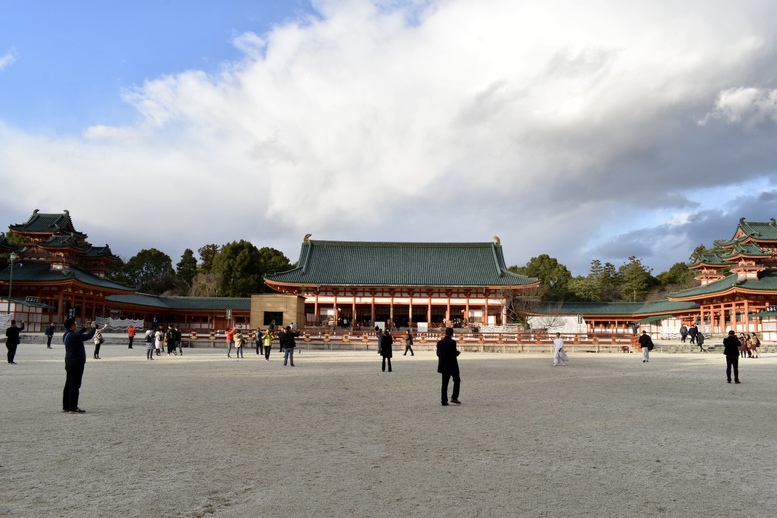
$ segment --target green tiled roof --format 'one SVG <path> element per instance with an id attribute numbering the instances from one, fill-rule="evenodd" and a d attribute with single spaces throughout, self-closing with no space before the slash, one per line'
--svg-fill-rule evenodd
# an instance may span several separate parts
<path id="1" fill-rule="evenodd" d="M 79 237 L 74 234 L 68 234 L 66 235 L 53 235 L 47 240 L 39 245 L 43 248 L 72 248 L 86 253 L 87 247 L 79 246 L 77 241 Z"/>
<path id="2" fill-rule="evenodd" d="M 668 315 L 664 314 L 666 315 L 661 315 L 648 317 L 640 319 L 638 322 L 641 323 L 648 323 L 655 322 L 672 318 L 675 316 L 671 315 Z"/>
<path id="3" fill-rule="evenodd" d="M 768 257 L 773 254 L 769 251 L 764 251 L 757 243 L 748 243 L 746 244 L 736 243 L 727 254 L 722 257 L 723 260 L 727 260 L 729 261 L 738 256 L 759 257 Z"/>
<path id="4" fill-rule="evenodd" d="M 292 284 L 350 286 L 521 286 L 536 283 L 537 279 L 509 272 L 506 267 L 501 246 L 495 243 L 410 243 L 315 241 L 311 240 L 303 243 L 297 268 L 289 271 L 266 275 L 266 280 Z"/>
<path id="5" fill-rule="evenodd" d="M 88 249 L 83 255 L 83 257 L 92 258 L 99 257 L 106 258 L 114 260 L 121 260 L 118 256 L 113 255 L 111 251 L 109 246 L 107 244 L 103 247 L 97 247 L 93 246 Z"/>
<path id="6" fill-rule="evenodd" d="M 76 267 L 72 267 L 66 270 L 52 270 L 47 262 L 43 261 L 21 261 L 14 264 L 13 271 L 13 278 L 14 282 L 22 282 L 48 284 L 49 283 L 76 279 L 84 284 L 106 289 L 130 292 L 135 289 L 119 283 L 93 275 Z M 8 281 L 10 277 L 10 265 L 0 272 L 0 280 Z"/>
<path id="7" fill-rule="evenodd" d="M 27 232 L 36 233 L 68 234 L 72 233 L 81 238 L 87 238 L 86 234 L 83 234 L 76 231 L 73 225 L 68 211 L 66 209 L 63 213 L 47 214 L 40 213 L 36 208 L 27 222 L 22 224 L 10 225 L 9 229 L 16 232 L 23 233 Z"/>
<path id="8" fill-rule="evenodd" d="M 724 266 L 729 264 L 721 258 L 718 254 L 714 253 L 704 253 L 702 254 L 697 254 L 696 261 L 692 266 L 705 265 L 717 265 Z"/>
<path id="9" fill-rule="evenodd" d="M 777 221 L 774 217 L 768 222 L 747 222 L 745 218 L 741 218 L 738 226 L 745 234 L 750 235 L 755 239 L 777 241 Z"/>
<path id="10" fill-rule="evenodd" d="M 212 297 L 167 297 L 137 293 L 133 294 L 121 295 L 113 295 L 106 297 L 106 300 L 120 303 L 169 309 L 186 310 L 214 310 L 216 311 L 229 309 L 243 311 L 250 311 L 251 299 L 247 298 Z"/>
<path id="11" fill-rule="evenodd" d="M 770 269 L 759 272 L 758 279 L 739 281 L 737 275 L 733 274 L 715 282 L 706 285 L 693 288 L 669 294 L 670 299 L 688 298 L 706 296 L 724 292 L 734 288 L 743 291 L 772 291 L 777 292 L 777 271 Z"/>
<path id="12" fill-rule="evenodd" d="M 540 303 L 536 309 L 538 313 L 547 314 L 586 315 L 612 315 L 627 316 L 660 315 L 670 314 L 674 312 L 685 312 L 699 308 L 698 304 L 691 302 L 676 302 L 668 300 L 653 302 L 561 302 L 548 302 Z"/>

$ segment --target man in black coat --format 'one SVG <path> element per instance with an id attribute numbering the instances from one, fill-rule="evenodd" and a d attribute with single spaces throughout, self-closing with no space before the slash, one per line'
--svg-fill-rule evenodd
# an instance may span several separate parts
<path id="1" fill-rule="evenodd" d="M 740 384 L 738 370 L 739 348 L 741 347 L 741 343 L 733 330 L 730 330 L 727 337 L 723 340 L 724 350 L 724 354 L 726 358 L 726 368 L 727 382 L 731 384 L 731 369 L 733 365 L 735 383 Z"/>
<path id="2" fill-rule="evenodd" d="M 24 321 L 21 322 L 21 326 L 17 327 L 15 320 L 11 320 L 11 326 L 6 331 L 6 346 L 8 351 L 7 354 L 7 362 L 10 364 L 17 364 L 14 360 L 17 348 L 20 342 L 20 331 L 25 329 Z"/>
<path id="3" fill-rule="evenodd" d="M 643 356 L 643 362 L 649 362 L 649 352 L 655 347 L 651 338 L 644 329 L 642 334 L 639 338 L 639 341 Z"/>
<path id="4" fill-rule="evenodd" d="M 446 328 L 445 333 L 445 337 L 437 343 L 436 352 L 438 359 L 438 372 L 442 375 L 441 398 L 441 402 L 443 406 L 448 406 L 447 390 L 450 379 L 453 378 L 453 389 L 452 396 L 450 401 L 455 404 L 461 404 L 458 399 L 460 388 L 460 373 L 457 358 L 460 353 L 457 349 L 456 345 L 456 341 L 452 339 L 453 333 L 453 328 Z"/>
<path id="5" fill-rule="evenodd" d="M 78 406 L 79 394 L 86 361 L 86 356 L 84 342 L 90 340 L 94 335 L 97 329 L 97 323 L 93 322 L 87 331 L 84 327 L 77 330 L 76 319 L 71 317 L 63 323 L 66 331 L 63 337 L 66 352 L 65 357 L 66 381 L 63 392 L 63 412 L 78 413 L 85 413 Z"/>

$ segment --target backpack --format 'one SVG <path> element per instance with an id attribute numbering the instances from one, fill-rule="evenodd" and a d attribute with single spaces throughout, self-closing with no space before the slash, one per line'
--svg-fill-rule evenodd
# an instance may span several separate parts
<path id="1" fill-rule="evenodd" d="M 153 333 L 148 333 L 146 336 L 146 343 L 153 343 L 154 341 L 154 337 Z"/>

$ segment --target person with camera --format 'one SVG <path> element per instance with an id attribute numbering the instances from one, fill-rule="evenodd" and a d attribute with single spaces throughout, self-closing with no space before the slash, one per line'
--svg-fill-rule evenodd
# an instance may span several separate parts
<path id="1" fill-rule="evenodd" d="M 65 357 L 66 381 L 63 393 L 63 412 L 76 413 L 86 413 L 78 407 L 79 394 L 86 361 L 85 342 L 93 338 L 97 329 L 97 322 L 89 322 L 88 329 L 84 328 L 77 329 L 76 319 L 71 317 L 64 321 L 66 331 L 63 337 L 66 352 Z"/>

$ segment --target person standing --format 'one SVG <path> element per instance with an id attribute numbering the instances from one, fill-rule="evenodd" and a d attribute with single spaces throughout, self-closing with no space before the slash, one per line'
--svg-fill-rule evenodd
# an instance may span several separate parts
<path id="1" fill-rule="evenodd" d="M 95 347 L 94 352 L 93 359 L 101 359 L 99 355 L 100 349 L 105 340 L 102 335 L 102 331 L 108 327 L 106 323 L 102 329 L 96 329 L 94 336 L 94 340 L 93 340 Z"/>
<path id="2" fill-rule="evenodd" d="M 388 328 L 384 330 L 383 335 L 381 342 L 380 348 L 382 359 L 382 371 L 385 372 L 386 370 L 386 365 L 388 362 L 388 372 L 392 372 L 391 359 L 393 355 L 392 347 L 393 343 L 393 338 Z"/>
<path id="3" fill-rule="evenodd" d="M 145 337 L 147 353 L 147 360 L 153 360 L 154 349 L 155 343 L 155 335 L 154 330 L 150 329 L 145 332 Z"/>
<path id="4" fill-rule="evenodd" d="M 66 380 L 63 392 L 63 412 L 76 413 L 86 413 L 78 407 L 79 394 L 86 361 L 86 356 L 84 343 L 93 337 L 97 329 L 97 322 L 92 322 L 88 332 L 85 327 L 77 330 L 76 319 L 71 317 L 64 321 L 66 331 L 63 337 L 66 352 L 65 357 Z"/>
<path id="5" fill-rule="evenodd" d="M 438 357 L 438 367 L 437 372 L 442 375 L 441 396 L 441 402 L 443 406 L 448 406 L 447 390 L 450 379 L 453 378 L 453 390 L 450 402 L 457 404 L 462 404 L 458 399 L 460 388 L 460 373 L 457 358 L 461 352 L 457 350 L 456 341 L 452 339 L 454 332 L 453 328 L 445 328 L 445 337 L 437 343 L 436 349 L 436 353 Z"/>
<path id="6" fill-rule="evenodd" d="M 51 343 L 55 330 L 54 324 L 52 323 L 51 322 L 44 332 L 44 334 L 47 338 L 47 347 L 48 349 L 52 349 Z"/>
<path id="7" fill-rule="evenodd" d="M 727 382 L 731 384 L 731 370 L 733 366 L 735 384 L 740 384 L 738 368 L 739 350 L 741 343 L 733 330 L 730 330 L 727 337 L 723 340 L 724 350 L 724 354 L 726 358 L 726 370 Z"/>
<path id="8" fill-rule="evenodd" d="M 649 353 L 654 347 L 652 340 L 645 330 L 643 330 L 642 334 L 639 338 L 639 342 L 641 347 L 643 358 L 643 362 L 649 362 Z"/>
<path id="9" fill-rule="evenodd" d="M 558 331 L 554 340 L 554 349 L 553 364 L 554 366 L 567 364 L 568 358 L 564 349 L 564 341 L 561 337 Z"/>
<path id="10" fill-rule="evenodd" d="M 165 340 L 167 347 L 167 353 L 168 357 L 172 352 L 173 355 L 177 355 L 176 349 L 175 336 L 174 326 L 168 325 L 165 332 Z"/>
<path id="11" fill-rule="evenodd" d="M 686 340 L 688 335 L 688 329 L 686 325 L 682 324 L 679 331 L 681 336 L 681 343 L 685 343 Z"/>
<path id="12" fill-rule="evenodd" d="M 287 326 L 284 333 L 282 333 L 280 339 L 282 347 L 284 351 L 284 366 L 286 366 L 289 362 L 292 367 L 295 366 L 293 359 L 294 349 L 296 345 L 295 340 L 295 336 L 298 336 L 298 333 L 292 332 L 291 326 Z"/>
<path id="13" fill-rule="evenodd" d="M 127 328 L 128 342 L 128 348 L 131 349 L 133 348 L 133 343 L 136 332 L 136 329 L 134 325 L 130 324 L 129 324 Z"/>
<path id="14" fill-rule="evenodd" d="M 155 340 L 154 345 L 155 349 L 155 353 L 158 357 L 160 355 L 164 345 L 164 333 L 161 326 L 156 329 L 154 334 Z"/>
<path id="15" fill-rule="evenodd" d="M 760 358 L 760 354 L 758 350 L 761 344 L 755 332 L 751 334 L 753 335 L 748 334 L 749 340 L 749 347 L 752 351 L 754 358 Z"/>
<path id="16" fill-rule="evenodd" d="M 263 343 L 263 335 L 260 328 L 257 328 L 255 334 L 255 341 L 256 353 L 257 355 L 264 354 Z"/>
<path id="17" fill-rule="evenodd" d="M 264 354 L 266 361 L 269 361 L 273 338 L 273 334 L 269 328 L 262 338 L 264 343 Z"/>
<path id="18" fill-rule="evenodd" d="M 244 358 L 243 351 L 244 341 L 244 337 L 241 331 L 237 329 L 234 335 L 236 358 Z"/>
<path id="19" fill-rule="evenodd" d="M 414 356 L 414 353 L 412 349 L 413 341 L 412 333 L 411 332 L 408 328 L 405 338 L 406 347 L 403 355 L 406 355 L 408 351 L 411 353 L 411 356 Z"/>
<path id="20" fill-rule="evenodd" d="M 24 330 L 25 326 L 24 321 L 21 321 L 20 327 L 17 327 L 15 320 L 11 320 L 11 326 L 7 328 L 5 333 L 7 338 L 6 343 L 7 351 L 7 363 L 16 365 L 15 356 L 20 340 L 20 332 Z"/>
<path id="21" fill-rule="evenodd" d="M 178 350 L 178 354 L 182 356 L 182 331 L 178 327 L 174 325 L 173 327 L 175 340 L 175 344 Z"/>
<path id="22" fill-rule="evenodd" d="M 230 328 L 225 331 L 225 337 L 228 349 L 227 353 L 227 357 L 231 359 L 231 352 L 234 345 L 234 336 L 237 330 L 234 328 Z"/>

